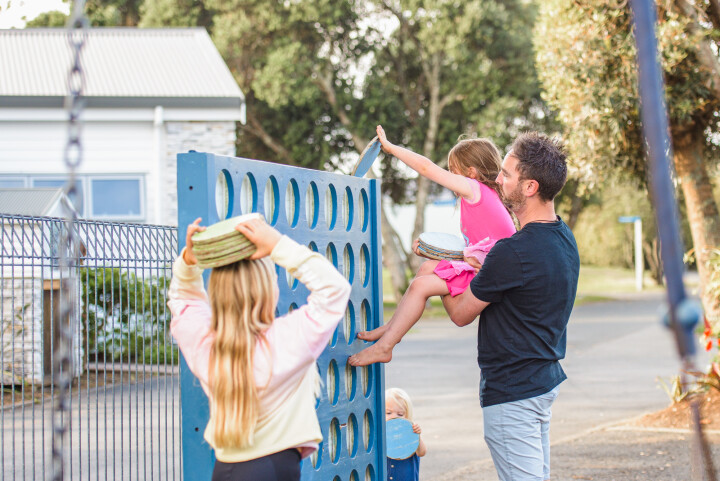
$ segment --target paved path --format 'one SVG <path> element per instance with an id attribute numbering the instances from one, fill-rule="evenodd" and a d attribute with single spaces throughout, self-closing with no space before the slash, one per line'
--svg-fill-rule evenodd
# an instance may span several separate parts
<path id="1" fill-rule="evenodd" d="M 595 428 L 666 407 L 670 401 L 655 379 L 659 376 L 668 378 L 678 372 L 679 367 L 673 341 L 668 331 L 659 324 L 657 312 L 662 301 L 662 293 L 639 296 L 633 299 L 580 306 L 574 310 L 568 329 L 567 359 L 562 363 L 569 379 L 561 385 L 561 393 L 555 406 L 550 441 L 555 445 L 571 442 Z M 446 320 L 422 320 L 396 348 L 393 361 L 386 366 L 386 387 L 402 387 L 408 391 L 414 402 L 416 421 L 421 425 L 428 447 L 428 454 L 421 462 L 421 480 L 458 479 L 494 479 L 489 453 L 482 438 L 482 414 L 477 399 L 479 373 L 476 363 L 476 324 L 459 329 Z M 483 472 L 489 477 L 475 477 Z"/>

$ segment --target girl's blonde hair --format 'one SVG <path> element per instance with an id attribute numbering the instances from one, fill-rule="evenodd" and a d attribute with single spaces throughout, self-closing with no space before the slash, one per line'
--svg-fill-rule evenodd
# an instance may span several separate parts
<path id="1" fill-rule="evenodd" d="M 483 138 L 474 138 L 472 139 L 460 139 L 456 145 L 451 149 L 448 155 L 448 165 L 451 171 L 455 171 L 464 176 L 474 178 L 495 191 L 502 200 L 502 190 L 496 180 L 501 169 L 502 157 L 499 150 L 491 140 Z M 470 168 L 475 168 L 475 175 L 471 175 Z"/>
<path id="2" fill-rule="evenodd" d="M 211 326 L 216 335 L 211 349 L 208 381 L 211 394 L 210 411 L 210 421 L 212 425 L 212 439 L 218 448 L 239 447 L 252 444 L 254 431 L 259 417 L 259 400 L 253 372 L 253 364 L 255 345 L 258 339 L 263 340 L 263 333 L 275 319 L 275 287 L 276 277 L 273 264 L 268 257 L 256 260 L 244 260 L 213 269 L 210 275 L 208 290 L 212 315 Z"/>
<path id="3" fill-rule="evenodd" d="M 405 419 L 412 421 L 413 419 L 413 409 L 411 400 L 408 394 L 403 390 L 399 388 L 390 388 L 385 391 L 385 396 L 386 400 L 391 399 L 400 407 L 405 411 Z"/>

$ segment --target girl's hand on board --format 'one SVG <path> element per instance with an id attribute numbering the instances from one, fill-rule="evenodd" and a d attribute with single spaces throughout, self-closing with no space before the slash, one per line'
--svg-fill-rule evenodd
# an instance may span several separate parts
<path id="1" fill-rule="evenodd" d="M 186 233 L 186 246 L 183 252 L 183 258 L 184 262 L 188 265 L 193 265 L 197 264 L 197 259 L 193 251 L 193 245 L 192 236 L 197 232 L 202 232 L 207 228 L 199 225 L 202 219 L 203 218 L 197 218 L 192 224 L 188 225 Z"/>
<path id="2" fill-rule="evenodd" d="M 413 423 L 412 426 L 413 432 L 419 435 L 420 433 L 421 435 L 421 429 L 419 425 L 415 423 Z"/>
<path id="3" fill-rule="evenodd" d="M 381 125 L 378 125 L 376 129 L 377 135 L 382 147 L 382 150 L 387 153 L 391 154 L 391 150 L 394 146 L 394 144 L 390 143 L 387 139 L 385 132 Z"/>
<path id="4" fill-rule="evenodd" d="M 411 248 L 412 250 L 417 256 L 429 259 L 433 259 L 423 253 L 419 248 L 419 238 L 414 240 Z"/>
<path id="5" fill-rule="evenodd" d="M 283 236 L 276 229 L 266 223 L 264 219 L 254 219 L 239 224 L 234 228 L 244 235 L 256 246 L 257 250 L 250 258 L 252 260 L 261 258 L 270 254 L 281 238 Z"/>

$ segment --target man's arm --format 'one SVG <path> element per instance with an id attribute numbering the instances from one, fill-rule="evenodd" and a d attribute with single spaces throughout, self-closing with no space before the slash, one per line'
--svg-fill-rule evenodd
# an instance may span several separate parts
<path id="1" fill-rule="evenodd" d="M 478 299 L 472 294 L 470 287 L 461 294 L 454 297 L 447 295 L 442 297 L 443 304 L 453 323 L 461 327 L 471 324 L 475 319 L 490 303 Z"/>

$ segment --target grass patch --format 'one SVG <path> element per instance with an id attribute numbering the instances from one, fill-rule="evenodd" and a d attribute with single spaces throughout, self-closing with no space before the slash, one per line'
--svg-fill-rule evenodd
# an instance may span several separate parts
<path id="1" fill-rule="evenodd" d="M 426 307 L 421 317 L 422 319 L 443 317 L 447 318 L 447 314 L 439 297 L 434 297 L 430 299 L 429 306 Z M 395 312 L 397 308 L 397 303 L 393 300 L 386 299 L 383 303 L 384 310 L 383 315 L 384 315 L 383 320 L 386 324 Z"/>
<path id="2" fill-rule="evenodd" d="M 612 297 L 612 294 L 629 293 L 637 292 L 635 284 L 635 272 L 631 269 L 611 267 L 581 266 L 578 288 L 578 297 L 595 296 L 599 296 Z M 663 286 L 658 286 L 652 278 L 646 273 L 643 282 L 643 291 L 661 290 Z"/>
<path id="3" fill-rule="evenodd" d="M 593 303 L 602 302 L 606 302 L 614 299 L 611 297 L 599 295 L 585 295 L 577 294 L 575 301 L 574 306 L 579 306 Z"/>

